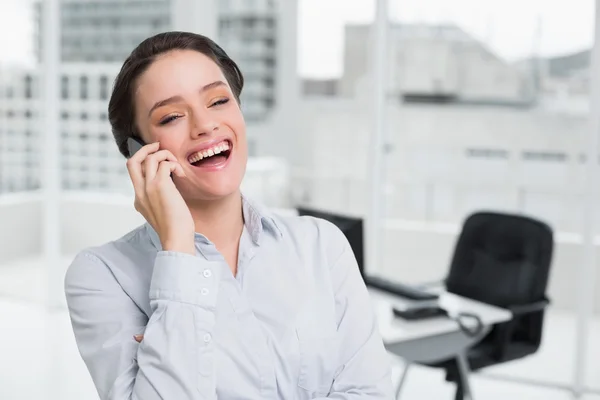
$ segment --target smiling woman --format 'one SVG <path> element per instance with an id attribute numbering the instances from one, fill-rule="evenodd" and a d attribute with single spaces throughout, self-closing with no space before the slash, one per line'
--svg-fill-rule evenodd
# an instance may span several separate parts
<path id="1" fill-rule="evenodd" d="M 218 45 L 204 36 L 182 32 L 168 32 L 151 37 L 135 48 L 117 76 L 109 106 L 109 117 L 117 146 L 125 157 L 135 192 L 135 206 L 148 222 L 122 237 L 102 245 L 82 250 L 70 265 L 65 281 L 66 298 L 78 347 L 102 399 L 312 399 L 330 396 L 340 399 L 392 399 L 390 365 L 353 252 L 341 231 L 324 220 L 308 217 L 281 217 L 241 194 L 240 187 L 247 163 L 246 128 L 239 104 L 244 78 L 236 65 Z M 126 141 L 132 138 L 145 144 L 131 155 Z"/>

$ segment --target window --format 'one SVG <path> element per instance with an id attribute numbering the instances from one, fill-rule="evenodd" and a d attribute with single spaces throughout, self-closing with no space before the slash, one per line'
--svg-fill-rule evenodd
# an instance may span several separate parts
<path id="1" fill-rule="evenodd" d="M 522 153 L 525 160 L 536 161 L 564 162 L 567 161 L 568 158 L 566 153 L 554 152 L 542 152 L 526 151 Z"/>
<path id="2" fill-rule="evenodd" d="M 108 78 L 105 76 L 101 76 L 100 79 L 100 96 L 101 100 L 107 100 L 108 98 Z"/>
<path id="3" fill-rule="evenodd" d="M 68 99 L 69 95 L 69 80 L 68 76 L 62 76 L 61 79 L 61 98 L 64 99 Z"/>
<path id="4" fill-rule="evenodd" d="M 61 114 L 61 119 L 65 120 L 69 119 L 69 115 L 68 112 L 64 111 L 62 111 Z"/>
<path id="5" fill-rule="evenodd" d="M 30 110 L 26 110 L 24 114 L 26 119 L 31 119 L 32 115 L 32 112 Z"/>
<path id="6" fill-rule="evenodd" d="M 100 120 L 107 120 L 108 118 L 108 117 L 107 113 L 101 113 L 100 116 Z"/>
<path id="7" fill-rule="evenodd" d="M 88 118 L 88 114 L 86 112 L 82 112 L 80 115 L 80 119 L 83 120 L 87 120 Z"/>
<path id="8" fill-rule="evenodd" d="M 508 159 L 508 151 L 501 149 L 497 149 L 475 148 L 471 148 L 466 150 L 467 157 L 472 158 L 477 158 L 500 159 Z"/>
<path id="9" fill-rule="evenodd" d="M 275 65 L 275 60 L 272 58 L 265 58 L 264 61 L 266 66 L 269 67 L 274 67 Z"/>
<path id="10" fill-rule="evenodd" d="M 32 98 L 32 92 L 33 80 L 32 76 L 28 75 L 26 75 L 25 78 L 25 86 L 24 95 L 26 99 L 28 99 Z"/>
<path id="11" fill-rule="evenodd" d="M 80 79 L 80 99 L 84 100 L 88 98 L 88 80 L 87 76 L 81 76 Z"/>

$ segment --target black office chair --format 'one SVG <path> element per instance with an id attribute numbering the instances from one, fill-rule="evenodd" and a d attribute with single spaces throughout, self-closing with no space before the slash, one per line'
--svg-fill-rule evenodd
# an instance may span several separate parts
<path id="1" fill-rule="evenodd" d="M 508 322 L 495 325 L 485 337 L 468 351 L 465 358 L 471 371 L 525 357 L 536 352 L 541 344 L 544 313 L 549 301 L 545 294 L 547 286 L 553 251 L 553 234 L 551 228 L 543 222 L 525 216 L 491 212 L 476 212 L 466 219 L 456 245 L 448 275 L 445 281 L 446 290 L 454 294 L 512 310 L 513 318 Z M 457 384 L 455 400 L 462 400 L 464 396 L 458 366 L 454 359 L 436 364 L 425 364 L 434 367 L 446 369 L 446 380 Z"/>

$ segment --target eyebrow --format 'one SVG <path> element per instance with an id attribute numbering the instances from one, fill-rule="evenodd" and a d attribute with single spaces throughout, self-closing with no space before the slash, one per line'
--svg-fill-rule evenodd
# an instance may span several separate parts
<path id="1" fill-rule="evenodd" d="M 183 97 L 176 95 L 160 101 L 156 102 L 149 111 L 148 116 L 150 116 L 154 110 L 160 107 L 170 104 L 183 101 Z M 200 93 L 204 92 L 217 87 L 226 86 L 225 82 L 219 80 L 208 84 L 204 86 L 200 89 Z"/>

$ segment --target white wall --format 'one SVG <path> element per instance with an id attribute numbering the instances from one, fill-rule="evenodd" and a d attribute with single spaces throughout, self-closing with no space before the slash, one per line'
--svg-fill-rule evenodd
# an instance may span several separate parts
<path id="1" fill-rule="evenodd" d="M 33 254 L 39 254 L 41 250 L 41 234 L 40 223 L 42 216 L 42 209 L 38 193 L 30 193 L 26 194 L 18 193 L 17 194 L 5 195 L 0 196 L 0 258 L 2 264 Z"/>

